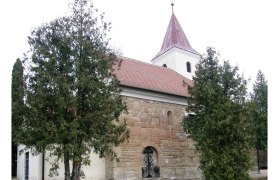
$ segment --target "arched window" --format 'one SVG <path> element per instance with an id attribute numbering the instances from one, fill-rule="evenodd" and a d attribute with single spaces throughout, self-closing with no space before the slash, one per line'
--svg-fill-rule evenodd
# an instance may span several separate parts
<path id="1" fill-rule="evenodd" d="M 168 66 L 166 64 L 162 64 L 164 65 L 162 66 L 166 68 Z"/>
<path id="2" fill-rule="evenodd" d="M 186 65 L 187 67 L 187 72 L 191 73 L 191 63 L 189 62 L 188 61 Z"/>
<path id="3" fill-rule="evenodd" d="M 148 146 L 144 148 L 142 154 L 143 152 L 143 159 L 142 174 L 142 178 L 155 178 L 160 177 L 160 168 L 158 164 L 158 154 L 157 150 L 154 147 Z"/>
<path id="4" fill-rule="evenodd" d="M 169 111 L 167 113 L 167 119 L 168 125 L 172 125 L 172 113 L 173 112 Z"/>

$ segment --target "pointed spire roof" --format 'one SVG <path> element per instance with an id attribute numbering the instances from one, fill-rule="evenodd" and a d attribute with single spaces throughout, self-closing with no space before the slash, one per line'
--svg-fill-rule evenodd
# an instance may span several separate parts
<path id="1" fill-rule="evenodd" d="M 188 51 L 199 55 L 199 53 L 191 47 L 191 46 L 182 28 L 173 11 L 173 5 L 172 7 L 172 13 L 171 18 L 169 22 L 165 36 L 160 50 L 158 54 L 152 59 L 154 59 L 174 47 Z"/>

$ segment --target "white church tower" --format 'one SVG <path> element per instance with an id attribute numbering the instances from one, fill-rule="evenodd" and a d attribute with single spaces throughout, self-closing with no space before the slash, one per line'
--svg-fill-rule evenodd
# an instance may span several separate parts
<path id="1" fill-rule="evenodd" d="M 173 11 L 173 2 L 172 5 L 172 13 L 162 45 L 160 50 L 157 54 L 151 61 L 154 64 L 165 67 L 169 68 L 177 72 L 191 80 L 194 75 L 195 70 L 195 66 L 198 62 L 201 56 L 197 51 L 192 48 L 182 28 Z"/>

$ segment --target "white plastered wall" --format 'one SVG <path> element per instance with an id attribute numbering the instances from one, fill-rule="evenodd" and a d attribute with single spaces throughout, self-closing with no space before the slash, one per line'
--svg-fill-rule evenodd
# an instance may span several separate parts
<path id="1" fill-rule="evenodd" d="M 163 66 L 163 64 L 166 64 L 168 68 L 169 68 L 192 80 L 192 76 L 194 76 L 195 68 L 196 64 L 199 62 L 200 56 L 200 55 L 195 54 L 178 48 L 174 47 L 158 57 L 153 60 L 152 59 L 152 63 L 160 66 Z M 191 73 L 187 72 L 187 65 L 186 67 L 187 62 L 190 62 L 191 66 Z"/>
<path id="2" fill-rule="evenodd" d="M 30 151 L 31 150 L 24 150 L 24 147 L 25 146 L 19 146 L 17 166 L 17 180 L 24 180 L 25 178 L 25 153 L 29 151 L 29 180 L 42 180 L 42 154 L 39 154 L 35 156 L 34 157 Z M 82 169 L 86 177 L 85 180 L 104 180 L 105 178 L 105 159 L 101 158 L 96 154 L 92 153 L 90 158 L 91 162 L 90 166 L 82 166 Z M 46 152 L 45 156 L 46 157 L 44 158 L 49 160 L 45 160 L 45 166 L 44 170 L 45 172 L 44 179 L 47 180 L 64 180 L 64 166 L 63 161 L 60 161 L 58 173 L 59 173 L 59 176 L 49 177 L 49 170 L 51 167 L 51 163 L 53 159 L 54 161 L 54 157 L 49 157 L 49 152 Z M 19 154 L 20 149 L 25 151 L 22 152 L 24 153 Z M 72 166 L 70 161 L 70 163 L 70 169 Z"/>
<path id="3" fill-rule="evenodd" d="M 90 166 L 82 166 L 82 171 L 84 172 L 85 176 L 85 180 L 104 180 L 105 178 L 105 159 L 101 158 L 96 154 L 92 153 L 90 157 L 91 162 Z M 58 170 L 59 176 L 49 177 L 49 170 L 51 167 L 50 161 L 54 160 L 54 157 L 49 157 L 48 160 L 49 161 L 45 161 L 45 180 L 64 180 L 64 165 L 63 161 L 60 161 L 59 167 L 61 168 Z M 72 162 L 70 162 L 70 168 L 72 171 Z M 47 158 L 49 153 L 47 151 L 46 156 Z"/>
<path id="4" fill-rule="evenodd" d="M 33 156 L 31 151 L 29 150 L 24 150 L 24 146 L 19 146 L 18 148 L 18 152 L 17 157 L 18 155 L 17 164 L 17 180 L 24 180 L 25 178 L 25 153 L 28 152 L 29 152 L 29 180 L 40 180 L 43 178 L 41 177 L 42 171 L 42 156 L 41 154 Z M 20 151 L 20 150 L 23 150 L 21 154 Z"/>

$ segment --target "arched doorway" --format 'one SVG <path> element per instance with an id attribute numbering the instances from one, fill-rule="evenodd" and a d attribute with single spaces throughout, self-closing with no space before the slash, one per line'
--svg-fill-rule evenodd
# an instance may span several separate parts
<path id="1" fill-rule="evenodd" d="M 144 148 L 142 152 L 143 153 L 143 157 L 142 174 L 142 178 L 153 178 L 160 177 L 160 168 L 158 164 L 158 154 L 157 150 L 154 147 L 148 146 Z"/>

